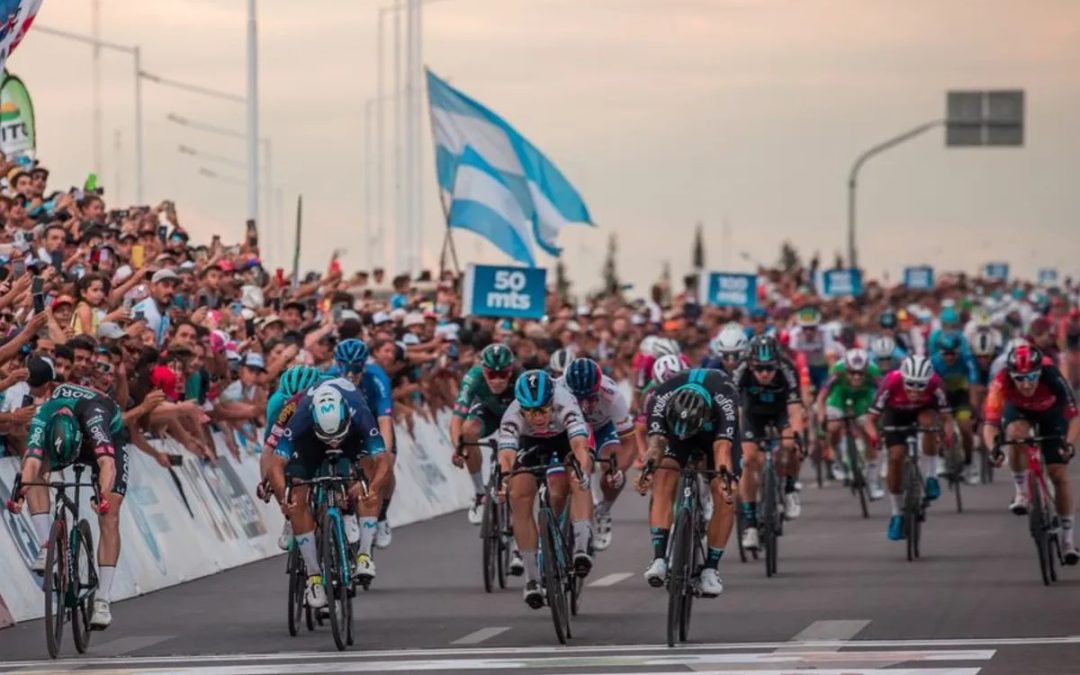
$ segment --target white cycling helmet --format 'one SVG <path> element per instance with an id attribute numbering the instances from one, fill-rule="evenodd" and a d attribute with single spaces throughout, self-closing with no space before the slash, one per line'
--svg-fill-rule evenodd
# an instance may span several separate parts
<path id="1" fill-rule="evenodd" d="M 685 365 L 680 357 L 676 355 L 669 354 L 659 357 L 653 365 L 652 373 L 653 379 L 656 383 L 662 383 L 666 381 L 674 375 L 686 369 Z"/>
<path id="2" fill-rule="evenodd" d="M 875 359 L 888 358 L 893 358 L 896 350 L 896 342 L 892 337 L 886 336 L 881 336 L 872 340 L 870 344 L 870 349 Z"/>
<path id="3" fill-rule="evenodd" d="M 680 354 L 681 350 L 678 344 L 674 339 L 666 338 L 658 338 L 654 344 L 652 352 L 654 356 L 661 357 L 667 355 L 676 355 Z"/>
<path id="4" fill-rule="evenodd" d="M 901 365 L 900 371 L 904 384 L 909 386 L 924 387 L 928 384 L 934 373 L 932 365 L 929 359 L 921 355 L 913 355 L 905 358 Z"/>
<path id="5" fill-rule="evenodd" d="M 566 348 L 555 351 L 551 356 L 548 365 L 548 369 L 554 377 L 558 378 L 563 374 L 570 363 L 573 359 L 573 355 Z"/>
<path id="6" fill-rule="evenodd" d="M 748 341 L 744 330 L 739 324 L 727 324 L 722 329 L 710 342 L 710 349 L 713 354 L 717 356 L 722 356 L 726 354 L 742 354 L 746 349 L 748 345 Z"/>
<path id="7" fill-rule="evenodd" d="M 351 424 L 351 416 L 340 392 L 337 388 L 328 384 L 322 384 L 312 392 L 312 411 L 314 431 L 317 438 L 330 447 L 339 447 L 349 433 Z"/>
<path id="8" fill-rule="evenodd" d="M 989 329 L 979 329 L 971 336 L 970 345 L 973 356 L 992 356 L 996 354 L 997 350 L 997 340 L 993 332 Z"/>
<path id="9" fill-rule="evenodd" d="M 846 372 L 852 372 L 863 373 L 868 369 L 869 359 L 867 352 L 860 348 L 846 350 L 843 357 L 843 361 Z"/>
<path id="10" fill-rule="evenodd" d="M 648 355 L 653 355 L 654 346 L 658 338 L 652 335 L 644 337 L 639 345 L 639 352 Z"/>

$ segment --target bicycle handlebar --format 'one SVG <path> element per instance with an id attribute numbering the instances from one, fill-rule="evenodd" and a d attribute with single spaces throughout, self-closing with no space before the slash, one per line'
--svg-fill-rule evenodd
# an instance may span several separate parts
<path id="1" fill-rule="evenodd" d="M 926 433 L 941 433 L 944 429 L 940 426 L 935 426 L 925 427 L 918 425 L 882 425 L 882 430 L 886 432 L 903 432 Z"/>

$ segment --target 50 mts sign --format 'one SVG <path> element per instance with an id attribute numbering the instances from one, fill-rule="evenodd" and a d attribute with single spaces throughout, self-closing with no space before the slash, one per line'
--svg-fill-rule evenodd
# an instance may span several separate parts
<path id="1" fill-rule="evenodd" d="M 466 310 L 472 315 L 514 318 L 540 318 L 544 312 L 546 272 L 543 268 L 528 268 L 501 266 L 471 265 L 466 272 L 464 293 Z"/>

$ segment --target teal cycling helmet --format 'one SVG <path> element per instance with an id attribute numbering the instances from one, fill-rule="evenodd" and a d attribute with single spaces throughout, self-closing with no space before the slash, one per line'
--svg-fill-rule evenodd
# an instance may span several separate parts
<path id="1" fill-rule="evenodd" d="M 310 388 L 320 382 L 322 378 L 322 374 L 315 367 L 304 365 L 289 367 L 280 377 L 278 389 L 285 397 L 291 397 Z"/>
<path id="2" fill-rule="evenodd" d="M 333 357 L 335 363 L 345 371 L 351 371 L 362 370 L 367 361 L 369 352 L 366 345 L 362 340 L 355 338 L 350 338 L 340 342 L 335 348 Z"/>
<path id="3" fill-rule="evenodd" d="M 480 358 L 480 362 L 485 369 L 495 371 L 500 371 L 508 369 L 513 365 L 514 355 L 512 351 L 505 345 L 501 343 L 493 343 L 488 345 L 481 351 Z"/>
<path id="4" fill-rule="evenodd" d="M 53 417 L 48 425 L 47 439 L 50 462 L 54 468 L 69 465 L 78 457 L 82 443 L 82 432 L 78 421 L 72 414 L 60 414 Z"/>
<path id="5" fill-rule="evenodd" d="M 516 400 L 523 409 L 538 409 L 550 404 L 554 396 L 555 381 L 544 370 L 530 370 L 521 374 L 515 384 L 514 392 Z"/>

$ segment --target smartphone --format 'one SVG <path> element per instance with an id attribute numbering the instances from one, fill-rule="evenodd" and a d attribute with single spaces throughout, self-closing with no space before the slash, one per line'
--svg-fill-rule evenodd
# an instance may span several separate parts
<path id="1" fill-rule="evenodd" d="M 211 248 L 215 248 L 220 245 L 220 235 L 216 234 L 212 236 Z"/>
<path id="2" fill-rule="evenodd" d="M 43 293 L 39 292 L 33 293 L 33 308 L 36 315 L 45 311 L 45 302 Z M 38 278 L 34 279 L 37 280 Z"/>
<path id="3" fill-rule="evenodd" d="M 166 225 L 158 225 L 157 230 L 157 234 L 159 239 L 162 243 L 166 243 L 168 226 Z"/>
<path id="4" fill-rule="evenodd" d="M 17 279 L 25 274 L 26 270 L 25 260 L 22 258 L 16 258 L 13 262 L 13 277 Z"/>
<path id="5" fill-rule="evenodd" d="M 285 286 L 284 268 L 278 267 L 275 272 L 275 277 L 280 288 L 281 287 Z"/>
<path id="6" fill-rule="evenodd" d="M 254 318 L 250 318 L 245 320 L 245 326 L 246 334 L 249 338 L 255 335 L 255 322 Z"/>
<path id="7" fill-rule="evenodd" d="M 208 306 L 209 302 L 209 298 L 205 295 L 201 295 L 198 299 L 197 307 L 199 308 Z"/>
<path id="8" fill-rule="evenodd" d="M 26 393 L 23 397 L 21 407 L 26 407 L 34 405 L 34 400 L 32 396 Z"/>
<path id="9" fill-rule="evenodd" d="M 134 311 L 133 316 L 133 321 L 145 321 L 145 313 L 143 309 L 139 308 Z"/>
<path id="10" fill-rule="evenodd" d="M 183 456 L 176 454 L 169 454 L 168 459 L 170 466 L 176 467 L 180 467 L 183 463 Z"/>
<path id="11" fill-rule="evenodd" d="M 36 295 L 43 294 L 43 286 L 44 282 L 40 277 L 36 277 L 32 280 L 31 289 L 31 293 Z"/>
<path id="12" fill-rule="evenodd" d="M 272 301 L 272 305 L 275 313 L 280 313 L 281 311 L 282 302 L 280 297 L 275 297 Z"/>
<path id="13" fill-rule="evenodd" d="M 110 253 L 109 249 L 99 249 L 98 259 L 99 264 L 108 262 L 110 258 L 109 257 Z"/>
<path id="14" fill-rule="evenodd" d="M 134 244 L 131 249 L 131 261 L 133 266 L 137 269 L 143 267 L 145 254 L 143 245 L 139 244 Z"/>
<path id="15" fill-rule="evenodd" d="M 333 319 L 335 323 L 339 323 L 341 320 L 342 311 L 343 311 L 341 304 L 335 304 L 332 308 L 332 313 Z"/>
<path id="16" fill-rule="evenodd" d="M 91 264 L 95 269 L 99 265 L 101 260 L 102 251 L 99 247 L 94 247 L 91 251 L 89 259 Z"/>

